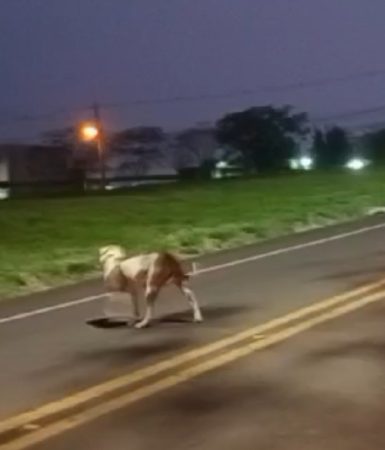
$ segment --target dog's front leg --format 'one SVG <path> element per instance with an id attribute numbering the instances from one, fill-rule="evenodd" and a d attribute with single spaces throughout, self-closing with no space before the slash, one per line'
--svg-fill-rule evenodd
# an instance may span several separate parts
<path id="1" fill-rule="evenodd" d="M 132 304 L 134 320 L 136 323 L 140 318 L 139 299 L 139 295 L 137 290 L 135 290 L 131 295 L 132 300 Z"/>
<path id="2" fill-rule="evenodd" d="M 132 325 L 138 322 L 140 318 L 139 301 L 139 294 L 138 289 L 134 282 L 130 280 L 127 284 L 126 289 L 127 293 L 126 291 L 127 296 L 129 296 L 131 301 L 131 311 L 132 319 L 127 324 Z"/>
<path id="3" fill-rule="evenodd" d="M 139 300 L 137 295 L 136 295 L 132 297 L 133 313 L 134 318 L 135 320 L 139 320 L 140 316 L 139 304 Z"/>
<path id="4" fill-rule="evenodd" d="M 116 316 L 116 312 L 113 306 L 115 303 L 115 301 L 117 294 L 115 291 L 109 291 L 111 292 L 107 292 L 105 302 L 104 300 L 103 312 L 104 316 L 109 319 L 113 318 Z"/>
<path id="5" fill-rule="evenodd" d="M 134 327 L 139 329 L 147 327 L 152 318 L 153 314 L 153 300 L 146 299 L 146 307 L 144 317 L 141 321 L 136 323 Z"/>
<path id="6" fill-rule="evenodd" d="M 145 295 L 146 305 L 145 314 L 143 320 L 137 323 L 136 323 L 135 327 L 139 329 L 143 328 L 147 326 L 151 320 L 153 315 L 153 305 L 158 293 L 158 289 L 150 287 L 148 287 L 147 286 Z"/>
<path id="7" fill-rule="evenodd" d="M 112 291 L 107 294 L 107 298 L 105 302 L 104 309 L 104 314 L 106 318 L 113 320 L 122 320 L 130 323 L 132 314 L 130 310 L 130 305 L 129 298 L 132 294 L 130 292 L 122 291 Z M 134 317 L 134 322 L 138 321 L 138 317 Z"/>

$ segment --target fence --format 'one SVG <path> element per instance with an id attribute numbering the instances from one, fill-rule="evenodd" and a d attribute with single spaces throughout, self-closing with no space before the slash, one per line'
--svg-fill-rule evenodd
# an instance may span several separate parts
<path id="1" fill-rule="evenodd" d="M 97 173 L 95 176 L 81 177 L 77 176 L 70 179 L 60 180 L 7 181 L 0 181 L 0 200 L 9 197 L 27 197 L 73 195 L 83 195 L 94 192 L 99 190 L 101 182 Z M 128 176 L 108 177 L 105 181 L 105 187 L 107 191 L 115 190 L 130 189 L 161 184 L 186 181 L 193 182 L 201 181 L 210 177 L 202 177 L 198 170 L 190 170 L 188 171 L 182 171 L 178 174 L 162 175 L 136 176 Z M 241 175 L 240 170 L 223 170 L 223 178 L 232 177 L 237 177 Z"/>
<path id="2" fill-rule="evenodd" d="M 93 178 L 82 179 L 56 180 L 19 181 L 15 182 L 9 181 L 0 181 L 0 198 L 27 196 L 78 194 L 78 195 L 85 194 L 90 191 L 94 191 L 100 188 L 100 179 L 93 176 Z M 163 175 L 161 176 L 123 177 L 112 177 L 105 180 L 106 190 L 115 190 L 127 188 L 132 188 L 145 185 L 153 184 L 157 184 L 169 182 L 176 182 L 180 178 L 176 175 Z"/>

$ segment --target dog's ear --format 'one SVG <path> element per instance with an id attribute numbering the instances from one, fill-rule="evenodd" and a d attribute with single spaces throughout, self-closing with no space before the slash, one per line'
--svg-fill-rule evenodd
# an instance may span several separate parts
<path id="1" fill-rule="evenodd" d="M 108 246 L 104 246 L 100 248 L 99 249 L 99 260 L 102 264 L 104 262 L 106 258 L 111 251 L 111 247 L 109 244 Z"/>
<path id="2" fill-rule="evenodd" d="M 122 246 L 118 245 L 112 245 L 108 246 L 108 252 L 116 258 L 125 258 L 126 256 L 126 252 L 124 248 Z"/>
<path id="3" fill-rule="evenodd" d="M 111 257 L 117 259 L 125 259 L 127 254 L 124 248 L 118 245 L 112 245 L 112 244 L 100 248 L 99 251 L 99 259 L 102 263 L 106 258 Z"/>
<path id="4" fill-rule="evenodd" d="M 109 246 L 102 246 L 104 247 L 100 247 L 99 250 L 99 256 L 101 256 L 107 252 L 108 252 L 109 248 Z"/>

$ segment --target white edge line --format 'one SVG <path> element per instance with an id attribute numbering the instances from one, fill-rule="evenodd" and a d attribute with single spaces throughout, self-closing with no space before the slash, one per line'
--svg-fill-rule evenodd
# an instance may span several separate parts
<path id="1" fill-rule="evenodd" d="M 237 265 L 262 259 L 269 257 L 291 252 L 319 245 L 357 235 L 383 228 L 385 228 L 385 223 L 381 223 L 376 225 L 365 227 L 352 231 L 343 233 L 328 237 L 295 245 L 287 247 L 280 248 L 276 250 L 250 256 L 242 259 L 231 261 L 230 262 L 212 266 L 197 271 L 196 274 L 205 273 L 223 269 L 228 267 L 232 267 Z"/>
<path id="2" fill-rule="evenodd" d="M 311 241 L 262 253 L 239 259 L 197 270 L 192 273 L 193 276 L 206 273 L 217 271 L 242 264 L 259 260 L 278 255 L 292 252 L 338 240 L 380 229 L 385 227 L 385 223 L 364 227 L 351 231 L 324 238 Z M 54 311 L 65 309 L 98 300 L 103 298 L 106 294 L 102 294 L 94 295 L 71 301 L 14 315 L 6 317 L 0 318 L 0 325 L 45 314 Z"/>
<path id="3" fill-rule="evenodd" d="M 59 304 L 30 311 L 23 313 L 18 314 L 11 316 L 0 318 L 0 325 L 3 324 L 19 320 L 48 313 L 54 311 L 64 309 L 83 304 L 97 300 L 103 298 L 106 294 L 101 294 L 97 295 L 91 296 Z"/>

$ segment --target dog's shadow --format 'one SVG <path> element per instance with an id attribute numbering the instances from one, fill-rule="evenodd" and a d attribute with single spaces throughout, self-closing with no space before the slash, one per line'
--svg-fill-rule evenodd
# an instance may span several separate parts
<path id="1" fill-rule="evenodd" d="M 206 306 L 203 310 L 205 321 L 215 322 L 219 320 L 238 315 L 250 309 L 249 308 L 241 305 L 235 306 Z M 158 317 L 154 317 L 151 322 L 150 327 L 157 324 L 167 323 L 174 324 L 184 324 L 193 323 L 191 311 L 189 310 L 184 310 L 174 313 L 165 315 Z M 106 317 L 102 317 L 98 318 L 92 319 L 86 321 L 87 324 L 96 328 L 107 329 L 117 329 L 126 328 L 130 324 L 124 320 L 110 319 Z"/>
<path id="2" fill-rule="evenodd" d="M 86 321 L 87 324 L 96 328 L 107 329 L 126 328 L 128 324 L 128 322 L 124 320 L 113 319 L 106 317 L 97 317 L 99 318 L 90 319 Z"/>
<path id="3" fill-rule="evenodd" d="M 251 308 L 241 305 L 235 306 L 207 306 L 201 309 L 204 316 L 204 322 L 214 322 L 241 314 L 249 310 Z M 185 310 L 180 312 L 164 315 L 155 319 L 154 318 L 154 323 L 193 323 L 191 311 L 189 310 Z"/>
<path id="4" fill-rule="evenodd" d="M 53 365 L 49 368 L 44 368 L 44 375 L 50 374 L 53 378 L 64 371 L 68 372 L 68 384 L 85 382 L 83 378 L 84 374 L 73 374 L 73 367 L 85 365 L 91 367 L 101 367 L 109 370 L 112 367 L 121 367 L 131 363 L 151 361 L 153 357 L 159 357 L 174 354 L 193 346 L 195 342 L 195 334 L 194 329 L 198 329 L 202 326 L 210 327 L 217 322 L 248 312 L 250 308 L 242 305 L 236 306 L 206 306 L 202 310 L 206 321 L 201 324 L 192 323 L 192 315 L 190 310 L 183 311 L 155 318 L 147 330 L 128 329 L 126 322 L 115 322 L 106 326 L 113 329 L 123 330 L 124 334 L 130 340 L 119 341 L 119 343 L 108 341 L 96 348 L 90 349 L 79 349 L 68 358 Z M 184 326 L 172 327 L 172 335 L 168 331 L 167 324 L 179 324 Z M 33 376 L 41 377 L 41 371 L 37 370 Z M 125 334 L 129 331 L 128 336 Z"/>
<path id="5" fill-rule="evenodd" d="M 182 350 L 188 347 L 194 343 L 193 335 L 185 331 L 186 324 L 191 324 L 192 327 L 200 327 L 206 323 L 210 326 L 217 321 L 232 317 L 249 311 L 249 307 L 243 305 L 231 306 L 212 306 L 201 308 L 206 321 L 201 324 L 195 324 L 192 320 L 192 315 L 190 310 L 183 311 L 154 318 L 147 330 L 139 330 L 131 329 L 130 334 L 133 339 L 130 345 L 114 349 L 102 349 L 90 351 L 78 352 L 76 356 L 77 360 L 88 361 L 99 361 L 104 360 L 110 362 L 127 361 L 140 359 Z M 173 336 L 168 335 L 167 328 L 158 325 L 162 324 L 183 324 L 183 326 L 173 330 Z M 115 323 L 112 327 L 119 328 L 123 326 L 127 331 L 127 324 Z M 186 327 L 191 330 L 192 328 Z"/>

